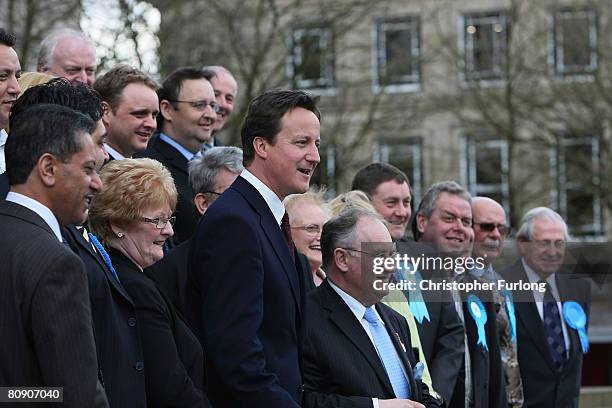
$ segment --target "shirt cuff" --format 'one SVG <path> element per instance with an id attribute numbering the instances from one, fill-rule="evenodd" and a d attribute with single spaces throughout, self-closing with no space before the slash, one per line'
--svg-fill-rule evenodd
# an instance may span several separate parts
<path id="1" fill-rule="evenodd" d="M 379 408 L 379 402 L 378 398 L 372 398 L 373 406 L 373 408 Z"/>

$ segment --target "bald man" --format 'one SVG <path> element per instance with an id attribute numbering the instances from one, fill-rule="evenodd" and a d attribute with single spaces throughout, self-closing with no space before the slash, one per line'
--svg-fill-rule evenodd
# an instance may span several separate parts
<path id="1" fill-rule="evenodd" d="M 493 269 L 492 261 L 502 255 L 504 247 L 504 240 L 509 230 L 506 224 L 506 214 L 504 209 L 500 204 L 488 197 L 474 197 L 471 202 L 472 206 L 474 237 L 473 258 L 481 257 L 484 261 L 485 269 L 474 269 L 469 271 L 473 275 L 494 282 L 502 278 Z M 521 407 L 523 403 L 523 391 L 516 351 L 516 341 L 512 340 L 511 332 L 505 295 L 496 292 L 494 299 L 498 305 L 497 322 L 502 362 L 506 382 L 505 386 L 507 399 L 509 407 Z"/>

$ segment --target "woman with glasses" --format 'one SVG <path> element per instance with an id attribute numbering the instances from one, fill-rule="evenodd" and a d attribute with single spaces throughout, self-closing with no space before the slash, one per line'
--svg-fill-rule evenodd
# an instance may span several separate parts
<path id="1" fill-rule="evenodd" d="M 203 352 L 198 340 L 188 326 L 176 312 L 168 299 L 144 273 L 144 269 L 163 258 L 163 246 L 167 239 L 173 235 L 174 211 L 177 200 L 177 191 L 169 171 L 160 163 L 151 159 L 126 159 L 111 162 L 104 167 L 100 174 L 104 187 L 94 198 L 90 208 L 89 218 L 91 229 L 104 245 L 94 242 L 98 250 L 134 302 L 137 316 L 125 323 L 138 330 L 141 338 L 144 362 L 134 362 L 134 369 L 145 373 L 147 407 L 208 407 L 209 403 L 203 391 Z"/>
<path id="2" fill-rule="evenodd" d="M 309 262 L 312 274 L 312 281 L 316 287 L 321 284 L 326 277 L 325 273 L 321 268 L 322 260 L 322 256 L 320 244 L 320 239 L 323 226 L 330 217 L 329 211 L 324 203 L 322 190 L 287 196 L 284 201 L 285 208 L 289 217 L 292 237 L 295 245 L 298 251 L 306 256 Z M 308 283 L 310 287 L 311 282 L 309 279 Z"/>

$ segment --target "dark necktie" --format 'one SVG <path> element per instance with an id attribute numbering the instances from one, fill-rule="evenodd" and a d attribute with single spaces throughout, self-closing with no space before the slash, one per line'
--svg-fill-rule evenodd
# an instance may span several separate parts
<path id="1" fill-rule="evenodd" d="M 291 228 L 289 223 L 289 219 L 287 213 L 285 213 L 282 219 L 281 224 L 281 229 L 285 238 L 289 251 L 290 255 L 295 262 L 294 245 L 291 234 Z"/>
<path id="2" fill-rule="evenodd" d="M 547 335 L 547 341 L 555 367 L 560 371 L 566 359 L 566 350 L 562 327 L 561 319 L 556 300 L 553 297 L 550 284 L 546 281 L 546 290 L 544 295 L 543 308 L 543 321 Z"/>

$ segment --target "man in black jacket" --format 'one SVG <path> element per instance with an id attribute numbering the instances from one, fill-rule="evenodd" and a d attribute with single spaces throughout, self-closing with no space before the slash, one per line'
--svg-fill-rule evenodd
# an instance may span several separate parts
<path id="1" fill-rule="evenodd" d="M 209 143 L 212 139 L 212 134 L 217 112 L 219 107 L 215 99 L 215 93 L 209 80 L 215 74 L 211 72 L 193 68 L 180 68 L 172 73 L 165 79 L 159 92 L 160 108 L 160 114 L 158 118 L 158 128 L 160 133 L 150 141 L 146 151 L 138 155 L 160 161 L 170 171 L 175 182 L 178 193 L 178 199 L 175 216 L 174 235 L 170 241 L 173 247 L 188 239 L 193 233 L 197 224 L 198 216 L 193 202 L 194 192 L 189 184 L 188 177 L 188 164 L 200 151 L 205 143 Z"/>
<path id="2" fill-rule="evenodd" d="M 304 377 L 305 383 L 304 406 L 309 407 L 424 407 L 436 407 L 440 405 L 428 392 L 415 368 L 417 361 L 411 343 L 408 325 L 405 319 L 399 314 L 380 302 L 387 291 L 378 289 L 378 285 L 387 281 L 393 270 L 387 270 L 376 280 L 371 268 L 373 258 L 392 255 L 394 246 L 386 226 L 377 214 L 361 209 L 350 207 L 325 224 L 321 239 L 323 265 L 328 277 L 320 286 L 310 293 L 307 303 L 307 319 L 309 323 L 304 351 Z"/>

